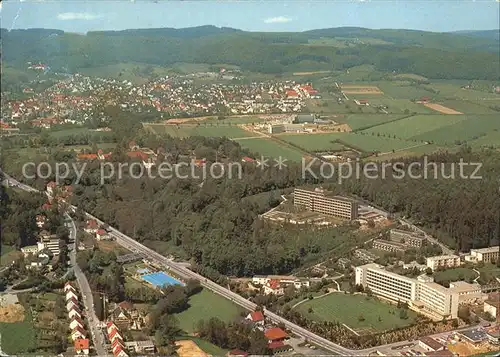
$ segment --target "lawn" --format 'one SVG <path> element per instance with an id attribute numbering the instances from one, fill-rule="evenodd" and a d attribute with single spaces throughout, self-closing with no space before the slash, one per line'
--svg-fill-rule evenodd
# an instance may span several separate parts
<path id="1" fill-rule="evenodd" d="M 442 123 L 449 117 L 454 120 L 452 117 L 462 117 L 466 120 L 457 120 L 451 125 L 443 127 L 437 127 L 437 124 L 434 130 L 428 130 L 424 132 L 419 132 L 415 130 L 416 135 L 412 136 L 410 139 L 431 141 L 434 143 L 441 145 L 448 145 L 466 141 L 472 141 L 480 138 L 492 132 L 500 130 L 500 119 L 498 115 L 464 115 L 458 116 L 448 115 L 439 121 Z"/>
<path id="2" fill-rule="evenodd" d="M 213 317 L 216 317 L 226 322 L 230 322 L 239 319 L 242 309 L 228 300 L 204 288 L 201 292 L 191 297 L 189 300 L 190 307 L 186 310 L 176 315 L 179 321 L 180 327 L 184 332 L 192 333 L 196 325 L 201 319 L 207 320 Z"/>
<path id="3" fill-rule="evenodd" d="M 482 267 L 476 269 L 481 272 L 481 276 L 478 282 L 483 284 L 487 284 L 496 282 L 496 277 L 500 277 L 500 266 L 498 266 L 493 264 L 487 263 Z"/>
<path id="4" fill-rule="evenodd" d="M 434 273 L 434 280 L 438 283 L 445 281 L 451 281 L 449 282 L 464 280 L 468 281 L 470 279 L 474 279 L 479 275 L 471 269 L 467 268 L 459 267 L 460 268 L 447 269 L 443 271 L 438 271 Z"/>
<path id="5" fill-rule="evenodd" d="M 384 331 L 410 325 L 413 323 L 417 315 L 415 312 L 408 310 L 408 319 L 405 320 L 400 318 L 399 312 L 396 306 L 390 305 L 374 298 L 369 298 L 363 295 L 355 295 L 339 293 L 333 293 L 324 297 L 306 302 L 298 306 L 296 309 L 306 316 L 315 320 L 322 321 L 338 321 L 354 329 L 373 329 L 379 331 Z M 308 312 L 310 307 L 314 310 L 310 313 Z M 364 321 L 359 321 L 362 316 Z"/>
<path id="6" fill-rule="evenodd" d="M 384 134 L 391 136 L 395 136 L 398 138 L 405 139 L 414 138 L 418 140 L 433 140 L 427 138 L 427 134 L 443 127 L 443 132 L 446 132 L 451 125 L 465 121 L 466 116 L 462 115 L 417 115 L 408 118 L 381 125 L 362 131 L 367 133 Z M 454 136 L 447 136 L 452 138 Z"/>
<path id="7" fill-rule="evenodd" d="M 25 319 L 23 322 L 9 323 L 0 323 L 1 345 L 1 350 L 8 354 L 16 354 L 30 352 L 34 351 L 37 346 L 35 329 L 31 314 L 28 309 L 25 314 Z"/>
<path id="8" fill-rule="evenodd" d="M 237 138 L 255 135 L 247 131 L 236 126 L 222 125 L 221 126 L 211 125 L 204 126 L 202 123 L 200 126 L 190 125 L 175 125 L 153 124 L 148 124 L 149 128 L 158 134 L 167 134 L 173 137 L 205 136 L 210 137 L 220 137 Z"/>
<path id="9" fill-rule="evenodd" d="M 272 157 L 276 158 L 281 157 L 287 160 L 301 162 L 303 155 L 299 150 L 288 147 L 268 138 L 250 138 L 252 139 L 235 140 L 244 148 L 256 154 L 259 159 L 258 155 L 262 155 L 268 158 Z M 281 140 L 284 137 L 280 137 Z"/>

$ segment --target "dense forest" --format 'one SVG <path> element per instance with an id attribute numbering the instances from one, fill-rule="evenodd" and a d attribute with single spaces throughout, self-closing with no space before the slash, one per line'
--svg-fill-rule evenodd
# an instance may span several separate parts
<path id="1" fill-rule="evenodd" d="M 226 28 L 221 29 L 211 26 L 182 29 L 158 29 L 90 32 L 86 35 L 68 33 L 58 30 L 1 30 L 1 39 L 5 50 L 3 59 L 12 66 L 25 67 L 27 61 L 47 63 L 53 70 L 76 72 L 80 69 L 129 62 L 166 66 L 182 62 L 188 63 L 229 64 L 241 66 L 245 70 L 266 73 L 279 73 L 301 70 L 341 70 L 363 64 L 370 64 L 382 71 L 415 73 L 429 78 L 450 79 L 487 79 L 498 78 L 500 74 L 497 58 L 498 43 L 495 39 L 418 31 L 400 30 L 374 30 L 355 28 L 326 29 L 297 33 L 269 33 L 247 32 Z M 313 44 L 309 41 L 337 37 L 345 39 L 372 38 L 383 41 L 378 44 L 357 42 L 344 48 Z"/>

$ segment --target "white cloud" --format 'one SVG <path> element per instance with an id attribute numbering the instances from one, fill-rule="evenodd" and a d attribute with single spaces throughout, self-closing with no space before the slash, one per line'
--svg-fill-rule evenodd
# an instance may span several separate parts
<path id="1" fill-rule="evenodd" d="M 61 13 L 56 16 L 60 20 L 93 20 L 98 18 L 102 16 L 96 14 L 88 13 L 83 12 L 83 13 L 68 12 L 66 13 Z"/>
<path id="2" fill-rule="evenodd" d="M 264 22 L 269 24 L 274 23 L 286 23 L 292 21 L 292 19 L 284 16 L 281 16 L 277 17 L 273 17 L 265 19 Z"/>

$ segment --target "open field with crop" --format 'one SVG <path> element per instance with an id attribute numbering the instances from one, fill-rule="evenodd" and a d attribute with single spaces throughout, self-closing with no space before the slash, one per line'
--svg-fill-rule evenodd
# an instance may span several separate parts
<path id="1" fill-rule="evenodd" d="M 431 109 L 444 114 L 451 115 L 453 115 L 464 114 L 451 108 L 446 107 L 440 104 L 434 103 L 427 103 L 423 105 Z"/>
<path id="2" fill-rule="evenodd" d="M 350 114 L 345 117 L 337 119 L 339 123 L 345 123 L 349 125 L 353 131 L 361 130 L 365 128 L 376 126 L 381 124 L 393 121 L 404 117 L 404 115 L 384 114 Z"/>
<path id="3" fill-rule="evenodd" d="M 397 307 L 378 300 L 374 298 L 370 298 L 363 295 L 354 295 L 339 293 L 333 293 L 323 297 L 308 301 L 298 306 L 296 309 L 309 318 L 319 321 L 337 321 L 347 325 L 356 330 L 364 330 L 368 329 L 378 331 L 382 331 L 391 330 L 395 328 L 407 326 L 412 324 L 417 316 L 415 312 L 407 310 L 408 319 L 400 319 L 400 312 Z"/>
<path id="4" fill-rule="evenodd" d="M 425 88 L 429 88 L 437 92 L 438 96 L 443 99 L 451 99 L 474 100 L 498 99 L 500 95 L 489 91 L 481 91 L 470 89 L 462 89 L 460 85 L 455 84 L 451 83 L 432 83 L 428 85 L 424 85 Z"/>
<path id="5" fill-rule="evenodd" d="M 422 132 L 409 138 L 413 140 L 423 140 L 430 141 L 439 145 L 450 145 L 462 142 L 476 140 L 493 132 L 500 130 L 500 120 L 498 115 L 464 115 L 460 116 L 456 116 L 466 119 L 457 121 L 451 125 L 439 127 L 437 127 L 433 130 Z M 445 121 L 448 118 L 455 118 L 455 116 L 443 116 Z"/>
<path id="6" fill-rule="evenodd" d="M 2 341 L 1 350 L 8 354 L 16 354 L 32 352 L 37 348 L 36 333 L 31 313 L 30 314 L 29 308 L 25 313 L 24 321 L 11 323 L 4 322 L 0 322 L 0 333 L 2 337 Z"/>
<path id="7" fill-rule="evenodd" d="M 458 100 L 446 100 L 440 103 L 447 107 L 452 108 L 465 114 L 492 114 L 499 113 L 488 107 L 495 104 L 485 101 L 477 102 Z"/>
<path id="8" fill-rule="evenodd" d="M 414 99 L 418 99 L 424 96 L 432 97 L 433 93 L 427 90 L 422 86 L 413 84 L 409 82 L 396 81 L 394 82 L 384 82 L 378 83 L 378 87 L 383 91 L 385 95 L 389 96 L 396 99 L 405 99 L 409 100 Z"/>
<path id="9" fill-rule="evenodd" d="M 374 86 L 351 85 L 350 85 L 342 85 L 341 87 L 342 91 L 346 94 L 383 94 L 383 93 L 378 87 Z"/>
<path id="10" fill-rule="evenodd" d="M 249 150 L 254 153 L 262 155 L 266 157 L 275 157 L 273 158 L 281 157 L 288 160 L 292 161 L 301 162 L 303 155 L 299 150 L 288 147 L 281 144 L 268 138 L 250 138 L 252 139 L 236 140 L 242 147 Z"/>
<path id="11" fill-rule="evenodd" d="M 362 132 L 368 133 L 383 134 L 391 137 L 395 136 L 396 138 L 407 139 L 411 138 L 415 140 L 427 141 L 433 139 L 429 139 L 424 134 L 429 133 L 441 128 L 448 128 L 454 124 L 465 121 L 466 116 L 462 115 L 458 115 L 454 116 L 450 115 L 418 115 L 385 124 L 380 125 L 373 128 L 368 129 Z"/>
<path id="12" fill-rule="evenodd" d="M 416 143 L 409 141 L 380 136 L 374 134 L 348 133 L 330 133 L 322 134 L 308 134 L 286 135 L 281 135 L 280 139 L 289 142 L 302 148 L 308 151 L 339 151 L 345 149 L 345 146 L 358 150 L 366 152 L 388 152 L 394 150 L 400 150 L 417 145 Z"/>
<path id="13" fill-rule="evenodd" d="M 352 98 L 355 99 L 368 99 L 369 103 L 371 107 L 381 106 L 385 106 L 387 107 L 386 111 L 393 114 L 405 114 L 405 112 L 421 114 L 437 114 L 433 109 L 428 108 L 421 104 L 414 103 L 407 99 L 393 99 L 389 98 L 385 95 L 381 96 L 366 98 L 357 95 Z M 365 108 L 362 110 L 365 111 Z"/>
<path id="14" fill-rule="evenodd" d="M 499 148 L 500 146 L 500 131 L 496 130 L 498 131 L 493 131 L 488 133 L 485 135 L 473 140 L 469 141 L 468 142 L 468 146 L 469 144 L 472 148 L 479 149 L 483 147 L 492 147 Z"/>
<path id="15" fill-rule="evenodd" d="M 403 79 L 409 79 L 421 81 L 426 81 L 427 79 L 427 78 L 420 75 L 409 73 L 402 73 L 394 76 L 394 78 Z"/>
<path id="16" fill-rule="evenodd" d="M 217 317 L 223 321 L 230 322 L 240 317 L 240 314 L 243 310 L 238 306 L 234 304 L 230 301 L 204 288 L 200 293 L 193 295 L 189 300 L 190 307 L 186 310 L 180 313 L 175 315 L 179 321 L 180 328 L 184 331 L 189 333 L 193 332 L 194 328 L 199 321 L 200 320 L 207 320 L 213 317 Z"/>
<path id="17" fill-rule="evenodd" d="M 167 134 L 174 137 L 203 136 L 236 138 L 252 136 L 252 134 L 247 131 L 236 126 L 225 125 L 215 126 L 208 126 L 199 125 L 201 126 L 191 125 L 177 125 L 155 124 L 148 123 L 143 126 L 158 134 Z"/>

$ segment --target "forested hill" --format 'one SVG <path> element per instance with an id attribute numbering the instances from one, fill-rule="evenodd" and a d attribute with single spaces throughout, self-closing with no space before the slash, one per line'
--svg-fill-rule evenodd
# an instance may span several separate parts
<path id="1" fill-rule="evenodd" d="M 61 68 L 76 72 L 83 68 L 103 66 L 126 62 L 132 62 L 166 66 L 179 62 L 190 63 L 229 64 L 240 66 L 244 70 L 274 74 L 297 71 L 340 70 L 364 64 L 374 65 L 379 71 L 410 73 L 438 79 L 491 79 L 500 77 L 500 69 L 498 65 L 498 40 L 447 33 L 436 33 L 407 30 L 374 30 L 359 28 L 339 28 L 318 30 L 296 33 L 279 33 L 247 32 L 229 28 L 218 28 L 211 25 L 184 29 L 149 29 L 90 32 L 84 35 L 46 29 L 12 30 L 1 29 L 1 38 L 3 45 L 3 60 L 12 66 L 25 67 L 27 62 L 44 62 L 54 70 Z"/>

